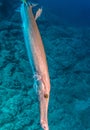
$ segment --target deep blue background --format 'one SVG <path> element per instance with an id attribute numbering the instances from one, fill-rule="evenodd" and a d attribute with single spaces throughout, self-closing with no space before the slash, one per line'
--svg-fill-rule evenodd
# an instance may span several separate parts
<path id="1" fill-rule="evenodd" d="M 90 25 L 90 0 L 44 0 L 44 3 L 43 2 L 43 0 L 41 0 L 42 5 L 43 3 L 47 8 L 48 6 L 48 10 L 51 12 L 55 14 L 59 17 L 59 20 L 63 19 L 67 21 L 69 21 L 73 23 L 87 24 Z"/>
<path id="2" fill-rule="evenodd" d="M 42 7 L 48 11 L 46 12 L 49 12 L 56 15 L 57 17 L 58 15 L 58 21 L 62 19 L 67 22 L 68 21 L 72 23 L 74 23 L 85 24 L 90 25 L 90 0 L 32 0 L 32 2 L 36 2 L 40 4 L 42 6 L 44 6 Z M 20 0 L 11 0 L 13 1 L 0 0 L 0 3 L 2 3 L 2 6 L 0 6 L 0 11 L 4 18 L 6 18 L 13 15 L 14 12 L 17 7 L 20 6 L 21 2 Z"/>

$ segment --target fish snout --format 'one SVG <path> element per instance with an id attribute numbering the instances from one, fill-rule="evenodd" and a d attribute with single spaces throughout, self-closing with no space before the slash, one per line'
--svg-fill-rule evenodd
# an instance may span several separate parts
<path id="1" fill-rule="evenodd" d="M 46 121 L 42 120 L 41 120 L 40 124 L 41 122 L 41 128 L 42 126 L 43 130 L 49 130 L 48 125 L 48 123 Z"/>

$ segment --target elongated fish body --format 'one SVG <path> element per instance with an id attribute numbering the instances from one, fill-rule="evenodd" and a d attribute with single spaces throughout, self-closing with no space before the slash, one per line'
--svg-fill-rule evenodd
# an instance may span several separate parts
<path id="1" fill-rule="evenodd" d="M 48 111 L 49 94 L 50 90 L 50 81 L 48 71 L 47 63 L 44 49 L 41 37 L 39 32 L 38 27 L 35 20 L 32 10 L 32 6 L 30 5 L 22 4 L 21 7 L 21 16 L 23 24 L 23 30 L 25 42 L 30 63 L 32 68 L 33 74 L 35 79 L 35 83 L 36 83 L 38 88 L 38 92 L 40 104 L 40 119 L 41 125 L 44 130 L 49 130 L 48 125 L 48 117 L 47 119 Z M 37 83 L 38 80 L 38 85 Z"/>

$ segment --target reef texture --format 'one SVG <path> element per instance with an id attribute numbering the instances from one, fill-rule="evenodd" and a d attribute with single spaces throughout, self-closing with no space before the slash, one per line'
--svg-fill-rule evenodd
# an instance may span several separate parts
<path id="1" fill-rule="evenodd" d="M 56 24 L 48 20 L 48 18 L 42 16 L 38 21 L 39 26 L 42 37 L 44 44 L 45 49 L 48 63 L 51 82 L 51 88 L 49 108 L 49 124 L 50 130 L 90 130 L 90 71 L 90 57 L 89 59 L 90 51 L 90 27 L 75 27 L 62 24 Z M 20 14 L 16 11 L 10 20 L 2 20 L 0 23 L 0 130 L 40 130 L 41 128 L 39 122 L 40 119 L 39 114 L 39 104 L 38 97 L 33 88 L 33 77 L 26 50 L 23 35 L 22 28 L 22 24 L 20 18 Z"/>

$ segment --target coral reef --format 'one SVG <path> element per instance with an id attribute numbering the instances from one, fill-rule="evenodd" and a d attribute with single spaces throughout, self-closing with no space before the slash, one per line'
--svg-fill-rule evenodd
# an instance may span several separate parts
<path id="1" fill-rule="evenodd" d="M 50 130 L 90 130 L 90 123 L 89 125 L 90 117 L 90 61 L 89 57 L 90 53 L 90 27 L 81 27 L 79 28 L 71 26 L 63 25 L 54 25 L 51 21 L 47 23 L 47 17 L 42 16 L 40 20 L 38 21 L 40 30 L 44 44 L 48 63 L 51 82 L 51 89 L 49 109 L 49 122 Z M 20 17 L 17 11 L 10 20 L 4 20 L 0 22 L 0 130 L 40 130 L 39 117 L 39 111 L 38 98 L 33 88 L 33 77 L 28 58 L 25 46 L 22 30 Z"/>

